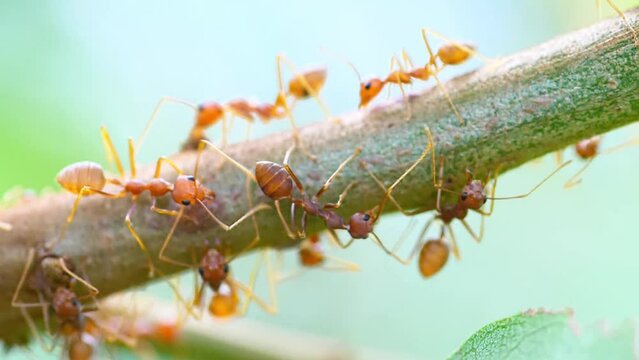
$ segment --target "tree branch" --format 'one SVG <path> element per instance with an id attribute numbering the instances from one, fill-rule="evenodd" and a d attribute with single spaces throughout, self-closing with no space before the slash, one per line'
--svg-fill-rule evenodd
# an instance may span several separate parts
<path id="1" fill-rule="evenodd" d="M 637 71 L 637 52 L 630 33 L 619 19 L 614 19 L 550 41 L 532 49 L 492 62 L 481 69 L 451 80 L 445 85 L 467 124 L 462 126 L 436 87 L 409 97 L 413 118 L 407 122 L 402 99 L 342 117 L 341 126 L 325 121 L 301 129 L 302 140 L 320 160 L 315 164 L 299 153 L 293 157 L 292 166 L 309 190 L 317 190 L 340 162 L 358 146 L 364 147 L 361 158 L 367 161 L 375 173 L 386 182 L 394 180 L 421 153 L 426 141 L 422 127 L 427 124 L 434 134 L 438 153 L 446 157 L 446 174 L 459 184 L 463 181 L 464 169 L 471 168 L 477 176 L 482 176 L 502 163 L 506 171 L 549 152 L 561 149 L 581 139 L 605 132 L 632 122 L 639 116 L 639 78 Z M 113 200 L 94 196 L 82 201 L 76 219 L 55 251 L 72 258 L 104 296 L 148 281 L 145 258 L 124 224 L 124 217 L 131 204 L 131 199 Z M 13 231 L 0 233 L 2 244 L 0 276 L 0 337 L 10 342 L 15 341 L 24 328 L 19 312 L 11 307 L 10 301 L 29 250 L 57 237 L 74 198 L 65 193 L 45 197 L 1 212 L 0 219 L 14 225 Z M 195 249 L 201 249 L 205 240 L 224 239 L 235 252 L 241 249 L 254 238 L 250 220 L 227 234 L 202 212 L 195 211 L 190 214 L 199 224 L 183 220 L 168 251 L 172 257 L 189 262 Z M 211 210 L 227 223 L 235 220 L 248 209 L 244 188 L 244 176 L 228 163 L 218 170 L 218 157 L 207 151 L 201 171 L 205 184 L 216 191 L 218 197 Z M 345 216 L 371 208 L 383 194 L 362 169 L 354 165 L 347 168 L 335 182 L 325 198 L 332 199 L 351 181 L 358 181 L 339 212 Z M 229 147 L 227 153 L 250 168 L 259 160 L 280 161 L 291 142 L 291 133 L 285 133 Z M 148 211 L 149 199 L 141 197 L 133 223 L 153 254 L 157 253 L 174 219 Z M 434 205 L 435 194 L 430 179 L 430 167 L 425 165 L 417 168 L 396 191 L 396 198 L 407 207 Z M 262 211 L 257 216 L 262 239 L 258 246 L 287 247 L 297 244 L 285 235 L 275 211 Z M 172 159 L 185 169 L 193 169 L 195 152 L 177 154 Z M 633 27 L 639 29 L 637 10 L 626 14 Z M 272 202 L 254 189 L 254 203 Z M 156 261 L 165 273 L 181 270 Z M 311 222 L 310 231 L 322 230 L 321 222 Z M 152 168 L 140 169 L 141 176 L 152 176 Z M 160 205 L 171 206 L 167 198 Z M 165 177 L 173 178 L 174 174 L 167 172 Z"/>

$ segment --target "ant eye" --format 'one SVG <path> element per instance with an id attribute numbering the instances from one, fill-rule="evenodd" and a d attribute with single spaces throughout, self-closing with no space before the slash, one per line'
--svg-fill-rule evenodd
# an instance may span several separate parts
<path id="1" fill-rule="evenodd" d="M 224 266 L 224 273 L 228 273 L 230 269 L 229 270 L 229 266 L 230 265 L 226 264 Z"/>
<path id="2" fill-rule="evenodd" d="M 198 112 L 200 112 L 204 111 L 205 108 L 203 104 L 199 104 L 201 105 L 198 105 Z"/>
<path id="3" fill-rule="evenodd" d="M 71 302 L 74 307 L 78 307 L 79 305 L 79 304 L 78 300 L 74 298 Z"/>
<path id="4" fill-rule="evenodd" d="M 204 276 L 204 269 L 203 267 L 199 267 L 198 270 L 198 271 L 200 275 L 200 276 Z"/>
<path id="5" fill-rule="evenodd" d="M 363 216 L 363 220 L 365 221 L 369 221 L 370 219 L 370 215 L 366 214 Z"/>
<path id="6" fill-rule="evenodd" d="M 189 176 L 186 178 L 190 181 L 195 182 L 195 180 L 194 176 Z"/>
<path id="7" fill-rule="evenodd" d="M 462 192 L 461 195 L 461 200 L 464 201 L 467 199 L 468 195 L 468 193 L 466 192 Z"/>
<path id="8" fill-rule="evenodd" d="M 367 82 L 364 87 L 365 87 L 366 90 L 370 90 L 370 89 L 372 85 L 372 84 L 371 82 Z"/>
<path id="9" fill-rule="evenodd" d="M 485 197 L 484 196 L 483 203 L 485 204 L 487 202 L 487 198 Z"/>
<path id="10" fill-rule="evenodd" d="M 182 200 L 182 201 L 181 203 L 186 206 L 189 206 L 191 202 L 188 200 Z"/>

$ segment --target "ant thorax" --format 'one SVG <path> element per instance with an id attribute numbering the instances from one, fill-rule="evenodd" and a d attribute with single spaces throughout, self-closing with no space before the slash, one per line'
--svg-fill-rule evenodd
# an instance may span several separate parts
<path id="1" fill-rule="evenodd" d="M 440 219 L 446 224 L 449 224 L 455 219 L 463 220 L 467 215 L 468 211 L 467 207 L 459 202 L 454 204 L 449 204 L 442 206 L 440 212 L 437 216 Z"/>
<path id="2" fill-rule="evenodd" d="M 483 184 L 480 180 L 473 180 L 465 186 L 460 194 L 459 203 L 464 206 L 467 208 L 477 210 L 481 208 L 487 199 Z"/>

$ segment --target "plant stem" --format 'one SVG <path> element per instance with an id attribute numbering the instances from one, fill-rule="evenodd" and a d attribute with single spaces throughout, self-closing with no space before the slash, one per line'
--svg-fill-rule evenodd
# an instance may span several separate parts
<path id="1" fill-rule="evenodd" d="M 364 148 L 360 156 L 383 181 L 390 183 L 419 156 L 426 143 L 423 129 L 426 124 L 435 135 L 436 151 L 446 159 L 446 174 L 455 185 L 463 182 L 465 169 L 469 168 L 480 178 L 502 163 L 504 172 L 545 154 L 561 149 L 580 140 L 633 122 L 639 115 L 639 78 L 637 70 L 637 51 L 630 32 L 619 19 L 612 19 L 519 53 L 493 61 L 482 68 L 451 80 L 445 86 L 467 124 L 461 125 L 437 87 L 409 97 L 413 118 L 406 120 L 406 108 L 402 99 L 341 117 L 341 125 L 326 121 L 301 128 L 301 140 L 319 160 L 315 164 L 299 152 L 292 157 L 292 167 L 306 188 L 315 192 L 342 160 L 349 156 L 357 146 Z M 146 261 L 124 223 L 124 217 L 131 204 L 131 199 L 114 200 L 93 196 L 82 201 L 76 218 L 55 252 L 71 257 L 104 296 L 148 281 Z M 44 197 L 2 212 L 0 219 L 13 225 L 13 231 L 0 232 L 2 242 L 0 288 L 0 337 L 14 343 L 25 327 L 18 311 L 9 304 L 29 249 L 58 237 L 74 198 L 66 192 Z M 224 232 L 202 211 L 191 211 L 190 215 L 197 223 L 186 220 L 178 227 L 168 252 L 171 257 L 191 263 L 194 254 L 198 257 L 205 242 L 220 238 L 236 253 L 254 239 L 254 231 L 250 220 L 230 232 Z M 249 209 L 246 199 L 244 175 L 227 162 L 220 168 L 219 157 L 207 150 L 200 173 L 203 182 L 218 194 L 211 211 L 229 224 Z M 381 200 L 382 192 L 356 162 L 343 171 L 323 199 L 332 201 L 352 180 L 357 182 L 339 212 L 347 217 L 355 212 L 369 209 Z M 265 160 L 280 162 L 291 143 L 291 132 L 230 146 L 226 152 L 251 169 L 256 161 Z M 425 161 L 396 189 L 395 198 L 406 207 L 434 206 L 436 193 L 431 182 L 430 167 Z M 148 211 L 149 198 L 141 197 L 132 222 L 153 255 L 157 254 L 174 218 Z M 275 211 L 261 211 L 257 216 L 261 238 L 258 247 L 290 247 L 298 243 L 286 236 Z M 179 166 L 190 171 L 194 166 L 196 153 L 186 152 L 171 157 Z M 639 27 L 637 10 L 625 14 L 635 30 Z M 253 187 L 254 203 L 273 203 Z M 167 274 L 181 270 L 156 260 L 156 264 Z M 309 225 L 309 232 L 321 231 L 322 223 L 313 220 Z M 140 167 L 140 177 L 152 177 L 152 167 Z M 168 199 L 162 199 L 160 206 L 171 208 Z M 175 175 L 167 171 L 166 178 L 172 179 Z"/>

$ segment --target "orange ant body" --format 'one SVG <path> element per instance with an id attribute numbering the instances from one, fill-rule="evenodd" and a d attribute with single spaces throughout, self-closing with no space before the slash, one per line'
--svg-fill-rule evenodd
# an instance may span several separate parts
<path id="1" fill-rule="evenodd" d="M 515 199 L 528 197 L 550 178 L 572 161 L 568 161 L 562 164 L 525 194 L 506 197 L 494 197 L 499 171 L 499 166 L 493 178 L 493 182 L 490 188 L 490 196 L 487 189 L 491 178 L 490 174 L 485 181 L 474 179 L 470 171 L 466 170 L 467 181 L 458 195 L 457 202 L 453 204 L 440 205 L 441 191 L 452 192 L 442 186 L 444 159 L 440 156 L 439 182 L 434 172 L 435 166 L 435 154 L 433 150 L 432 157 L 432 166 L 433 184 L 437 191 L 437 198 L 435 214 L 424 226 L 413 249 L 403 262 L 408 263 L 419 252 L 420 259 L 418 264 L 420 271 L 424 277 L 432 276 L 444 266 L 448 257 L 444 254 L 447 247 L 444 233 L 448 232 L 452 245 L 451 250 L 457 259 L 461 258 L 459 250 L 451 224 L 456 219 L 460 221 L 475 241 L 480 242 L 484 234 L 484 219 L 491 215 L 494 209 L 494 200 L 500 200 Z M 392 195 L 394 188 L 402 178 L 387 189 L 380 179 L 376 177 L 368 167 L 365 168 L 378 185 L 385 193 L 385 198 L 389 198 L 401 213 L 410 216 L 417 215 L 430 210 L 426 207 L 407 211 L 396 201 Z M 441 221 L 443 225 L 442 232 L 439 239 L 427 241 L 423 240 L 429 228 L 436 220 Z M 479 236 L 475 233 L 465 219 L 470 210 L 480 214 L 482 218 Z M 487 200 L 491 200 L 490 208 L 487 212 L 481 209 Z M 395 245 L 394 250 L 398 249 L 404 241 L 403 236 Z M 415 167 L 425 158 L 421 157 L 411 167 Z"/>
<path id="2" fill-rule="evenodd" d="M 256 164 L 255 174 L 258 184 L 266 196 L 274 200 L 279 217 L 289 237 L 294 238 L 306 238 L 306 223 L 308 215 L 319 217 L 323 220 L 333 241 L 342 248 L 347 248 L 357 239 L 367 239 L 370 235 L 374 242 L 385 252 L 397 260 L 402 261 L 395 253 L 387 249 L 373 230 L 374 225 L 383 210 L 387 197 L 386 195 L 379 204 L 372 209 L 353 214 L 347 222 L 334 210 L 340 207 L 345 197 L 355 183 L 350 183 L 339 196 L 337 203 L 321 203 L 320 198 L 328 189 L 333 181 L 346 166 L 351 161 L 361 152 L 361 148 L 356 148 L 354 153 L 341 163 L 334 172 L 325 182 L 315 195 L 309 196 L 305 191 L 303 186 L 288 164 L 291 153 L 294 149 L 294 145 L 287 151 L 282 165 L 268 161 L 261 161 Z M 288 225 L 281 211 L 279 201 L 285 198 L 291 200 L 291 226 Z M 302 208 L 301 230 L 292 231 L 290 227 L 295 227 L 295 208 Z M 342 243 L 335 230 L 346 230 L 352 238 L 348 242 Z M 420 158 L 424 158 L 430 151 L 432 147 L 432 141 L 425 149 Z M 293 196 L 293 183 L 300 194 L 299 198 Z M 416 165 L 408 169 L 397 182 L 409 174 Z"/>
<path id="3" fill-rule="evenodd" d="M 406 66 L 410 68 L 406 70 L 395 56 L 391 60 L 391 71 L 385 79 L 374 77 L 364 81 L 353 64 L 349 62 L 349 64 L 356 73 L 360 81 L 360 88 L 359 95 L 360 97 L 359 108 L 365 107 L 380 93 L 387 84 L 395 84 L 399 86 L 403 96 L 407 101 L 407 99 L 402 85 L 411 84 L 413 79 L 422 81 L 426 81 L 432 77 L 436 80 L 437 85 L 446 98 L 457 118 L 464 124 L 463 118 L 452 101 L 450 97 L 440 81 L 437 75 L 446 65 L 458 65 L 466 61 L 471 57 L 476 54 L 475 47 L 467 44 L 462 44 L 449 40 L 442 35 L 427 29 L 422 29 L 422 37 L 429 54 L 429 61 L 422 67 L 415 67 L 406 52 L 401 52 Z M 449 42 L 440 47 L 435 54 L 432 50 L 427 37 L 427 33 L 431 33 L 448 41 Z M 411 118 L 411 112 L 409 108 L 407 118 Z M 437 64 L 438 59 L 443 65 Z M 395 67 L 400 68 L 395 71 Z"/>
<path id="4" fill-rule="evenodd" d="M 263 204 L 251 210 L 232 225 L 227 225 L 217 218 L 206 206 L 204 202 L 215 199 L 215 192 L 203 185 L 197 178 L 200 159 L 204 148 L 208 145 L 236 165 L 237 163 L 212 144 L 206 141 L 201 142 L 193 175 L 187 175 L 171 160 L 165 157 L 160 157 L 157 162 L 154 177 L 148 181 L 137 177 L 135 161 L 135 150 L 132 139 L 128 140 L 131 171 L 131 177 L 126 180 L 122 164 L 106 129 L 102 126 L 101 131 L 104 144 L 109 157 L 115 161 L 121 179 L 107 179 L 101 166 L 91 162 L 81 162 L 70 165 L 61 170 L 56 178 L 63 188 L 77 196 L 61 236 L 46 247 L 51 248 L 62 239 L 67 226 L 72 222 L 80 201 L 85 196 L 95 194 L 110 198 L 121 198 L 131 194 L 133 203 L 125 217 L 125 222 L 131 234 L 147 257 L 150 276 L 154 274 L 154 266 L 146 246 L 135 230 L 131 218 L 136 208 L 137 198 L 147 191 L 152 198 L 150 209 L 157 213 L 176 217 L 175 221 L 170 234 L 172 234 L 183 215 L 185 207 L 198 203 L 205 209 L 211 218 L 227 231 L 231 229 L 253 213 L 268 208 Z M 172 201 L 180 207 L 179 211 L 169 210 L 156 207 L 156 199 L 170 193 Z M 175 181 L 171 182 L 162 178 L 161 173 L 163 164 L 168 164 L 176 171 L 178 175 Z M 113 184 L 121 188 L 120 192 L 110 193 L 102 191 L 107 183 Z M 170 239 L 169 235 L 160 254 L 160 259 L 167 261 L 163 257 L 163 251 Z"/>
<path id="5" fill-rule="evenodd" d="M 149 130 L 155 121 L 161 108 L 167 103 L 178 103 L 189 107 L 196 111 L 196 118 L 183 149 L 196 149 L 200 140 L 206 140 L 204 133 L 210 127 L 222 121 L 223 126 L 222 133 L 222 146 L 226 146 L 228 142 L 228 134 L 227 115 L 233 115 L 248 121 L 247 134 L 247 140 L 250 134 L 250 127 L 253 123 L 256 115 L 264 123 L 289 117 L 294 133 L 295 141 L 298 141 L 298 130 L 291 112 L 295 101 L 303 100 L 309 97 L 315 98 L 323 112 L 330 118 L 330 113 L 318 94 L 322 89 L 326 81 L 327 73 L 326 68 L 315 68 L 300 72 L 296 71 L 292 63 L 283 56 L 279 54 L 276 58 L 276 65 L 279 90 L 274 103 L 256 103 L 243 98 L 232 100 L 224 104 L 216 102 L 209 102 L 198 105 L 182 99 L 171 97 L 164 97 L 160 99 L 146 125 L 138 142 L 138 147 L 142 144 Z M 284 90 L 281 72 L 281 65 L 283 61 L 293 73 L 293 78 L 287 83 L 287 90 Z M 287 98 L 293 98 L 293 105 L 289 106 Z"/>

